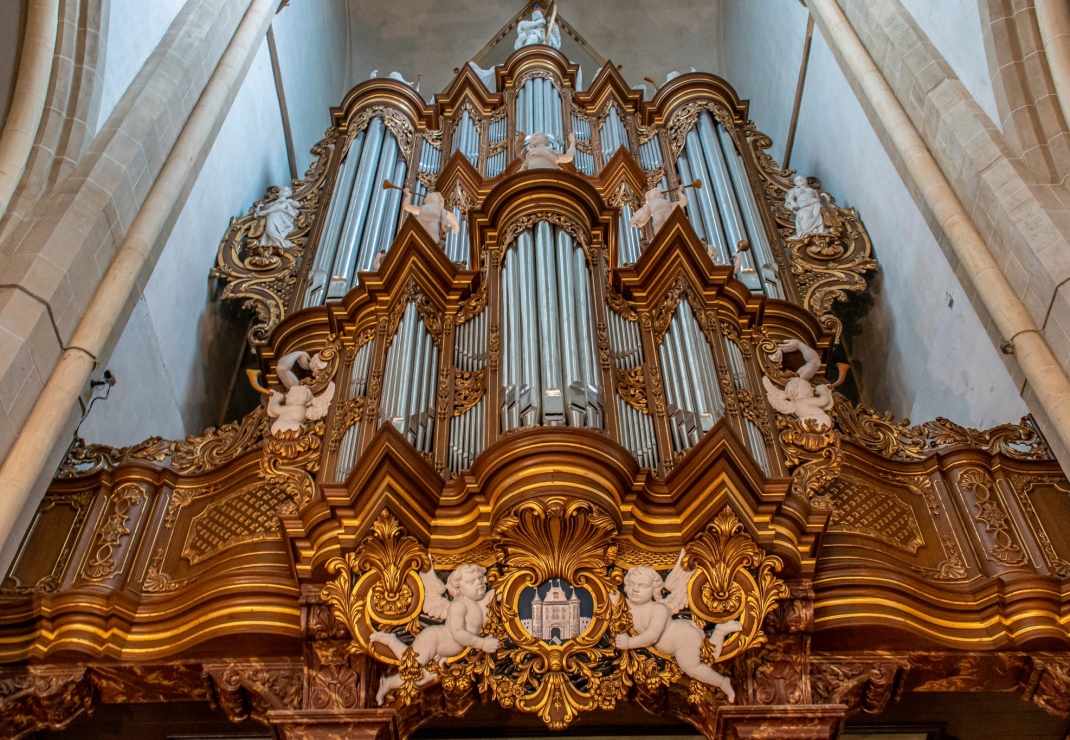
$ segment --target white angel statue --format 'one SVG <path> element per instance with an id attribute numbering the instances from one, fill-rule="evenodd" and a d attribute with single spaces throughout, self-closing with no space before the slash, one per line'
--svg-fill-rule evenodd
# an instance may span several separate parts
<path id="1" fill-rule="evenodd" d="M 517 28 L 517 36 L 514 46 L 515 50 L 526 46 L 546 43 L 546 31 L 547 21 L 539 4 L 535 3 L 532 10 L 531 19 L 519 22 Z M 561 45 L 560 30 L 555 22 L 551 28 L 548 42 L 553 48 L 560 49 Z"/>
<path id="2" fill-rule="evenodd" d="M 796 339 L 788 339 L 779 343 L 777 351 L 769 355 L 769 359 L 776 363 L 780 363 L 785 352 L 799 351 L 803 356 L 804 364 L 798 371 L 798 376 L 788 380 L 783 391 L 772 384 L 768 378 L 763 376 L 763 384 L 770 402 L 774 409 L 783 414 L 794 415 L 801 421 L 813 421 L 818 428 L 831 429 L 833 422 L 827 411 L 833 408 L 834 401 L 831 389 L 827 384 L 811 385 L 810 380 L 817 372 L 821 363 L 820 358 L 815 350 Z"/>
<path id="3" fill-rule="evenodd" d="M 467 648 L 474 648 L 489 653 L 497 652 L 499 640 L 492 636 L 480 636 L 488 605 L 494 597 L 494 591 L 487 588 L 486 568 L 475 564 L 465 564 L 453 571 L 444 584 L 432 568 L 428 572 L 419 574 L 425 590 L 423 613 L 433 619 L 443 620 L 445 624 L 426 627 L 417 634 L 411 646 L 424 673 L 416 685 L 422 686 L 430 682 L 435 676 L 425 669 L 428 662 L 445 660 L 459 655 Z M 373 632 L 370 637 L 371 641 L 383 644 L 401 661 L 409 648 L 392 632 Z M 376 696 L 378 704 L 382 705 L 388 693 L 402 685 L 403 681 L 399 673 L 383 677 Z"/>
<path id="4" fill-rule="evenodd" d="M 278 198 L 265 204 L 258 204 L 253 215 L 264 219 L 263 235 L 261 241 L 262 245 L 283 249 L 292 247 L 293 243 L 288 239 L 288 235 L 292 232 L 300 210 L 298 202 L 291 198 L 292 192 L 291 187 L 281 187 Z"/>
<path id="5" fill-rule="evenodd" d="M 538 169 L 555 169 L 561 164 L 574 161 L 576 148 L 575 135 L 569 134 L 569 147 L 563 154 L 554 149 L 549 137 L 546 133 L 539 132 L 531 135 L 525 150 L 520 156 L 524 159 L 519 171 Z M 517 137 L 518 143 L 525 135 L 518 131 Z"/>
<path id="6" fill-rule="evenodd" d="M 441 193 L 434 191 L 428 192 L 421 207 L 411 205 L 411 191 L 405 187 L 402 207 L 404 211 L 413 214 L 424 228 L 432 237 L 436 243 L 440 242 L 446 231 L 450 231 L 455 234 L 459 233 L 460 227 L 458 220 L 452 212 L 444 207 L 445 202 Z"/>
<path id="7" fill-rule="evenodd" d="M 666 190 L 658 185 L 646 191 L 644 204 L 631 218 L 630 226 L 641 229 L 649 220 L 652 224 L 653 230 L 656 235 L 676 208 L 684 208 L 689 201 L 681 188 L 679 201 L 670 201 Z"/>
<path id="8" fill-rule="evenodd" d="M 271 432 L 274 436 L 285 431 L 298 431 L 306 420 L 317 420 L 326 416 L 335 392 L 335 384 L 331 381 L 324 392 L 317 397 L 307 385 L 302 385 L 292 368 L 296 364 L 315 373 L 328 366 L 318 355 L 311 356 L 305 351 L 296 351 L 288 354 L 279 359 L 276 369 L 280 381 L 287 389 L 286 395 L 276 390 L 272 395 L 268 405 L 268 415 L 276 420 L 271 424 Z"/>
<path id="9" fill-rule="evenodd" d="M 681 555 L 667 579 L 663 580 L 655 570 L 646 566 L 639 566 L 628 571 L 624 579 L 624 590 L 636 635 L 618 634 L 615 640 L 616 648 L 623 650 L 652 647 L 674 657 L 681 670 L 690 677 L 703 683 L 720 688 L 727 696 L 729 703 L 734 702 L 735 694 L 730 679 L 722 675 L 701 660 L 701 647 L 706 635 L 696 623 L 688 619 L 673 619 L 674 615 L 687 606 L 687 586 L 693 572 L 682 568 L 681 561 L 684 554 L 681 550 Z M 720 656 L 725 638 L 729 635 L 742 630 L 742 625 L 736 619 L 716 625 L 709 637 L 716 657 Z M 663 591 L 669 591 L 668 596 L 663 596 Z"/>
<path id="10" fill-rule="evenodd" d="M 822 234 L 826 231 L 822 209 L 830 204 L 826 202 L 827 196 L 809 184 L 807 177 L 799 175 L 794 178 L 794 187 L 785 194 L 785 205 L 794 213 L 795 233 L 792 239 L 801 239 L 812 234 Z"/>

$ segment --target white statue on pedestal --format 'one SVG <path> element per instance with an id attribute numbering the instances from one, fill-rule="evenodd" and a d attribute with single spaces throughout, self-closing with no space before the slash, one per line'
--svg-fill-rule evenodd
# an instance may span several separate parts
<path id="1" fill-rule="evenodd" d="M 267 203 L 258 204 L 254 212 L 254 216 L 264 218 L 263 234 L 260 240 L 261 245 L 283 249 L 294 246 L 288 239 L 288 235 L 292 232 L 300 210 L 299 203 L 290 197 L 293 190 L 289 187 L 281 187 L 278 198 Z"/>
<path id="2" fill-rule="evenodd" d="M 655 236 L 670 216 L 673 210 L 677 208 L 684 208 L 688 202 L 686 195 L 681 190 L 679 201 L 670 201 L 666 190 L 659 186 L 655 186 L 647 191 L 645 195 L 645 203 L 639 210 L 635 212 L 630 222 L 631 226 L 641 229 L 649 220 L 652 224 Z"/>
<path id="3" fill-rule="evenodd" d="M 299 431 L 305 420 L 317 420 L 326 416 L 335 392 L 335 384 L 331 381 L 324 392 L 318 396 L 314 395 L 310 387 L 301 384 L 292 367 L 296 364 L 315 373 L 328 366 L 317 354 L 310 357 L 308 353 L 303 351 L 295 351 L 284 356 L 277 362 L 277 374 L 282 384 L 288 389 L 285 395 L 278 391 L 274 391 L 268 405 L 268 415 L 276 420 L 271 425 L 272 436 L 287 431 Z"/>
<path id="4" fill-rule="evenodd" d="M 618 634 L 615 641 L 617 649 L 626 650 L 650 647 L 674 657 L 683 673 L 700 682 L 723 689 L 730 703 L 734 702 L 735 694 L 730 679 L 722 675 L 701 660 L 701 647 L 706 635 L 696 623 L 688 619 L 672 617 L 687 605 L 687 586 L 693 571 L 684 570 L 680 563 L 682 552 L 673 570 L 665 581 L 652 567 L 640 566 L 629 570 L 624 579 L 625 595 L 636 635 Z M 714 655 L 719 658 L 726 636 L 742 630 L 740 622 L 733 620 L 716 625 L 709 639 L 714 648 Z M 669 596 L 662 596 L 667 589 Z"/>
<path id="5" fill-rule="evenodd" d="M 514 49 L 519 49 L 526 46 L 547 43 L 546 36 L 547 21 L 540 6 L 537 2 L 533 7 L 531 19 L 526 21 L 520 21 L 517 27 L 517 38 L 514 45 Z M 560 30 L 555 22 L 550 31 L 549 45 L 556 49 L 560 49 L 561 43 Z"/>
<path id="6" fill-rule="evenodd" d="M 429 572 L 419 574 L 425 590 L 423 613 L 434 619 L 443 620 L 445 624 L 426 627 L 417 634 L 411 646 L 419 665 L 423 667 L 423 675 L 416 685 L 423 686 L 435 678 L 425 667 L 429 661 L 443 661 L 461 654 L 467 648 L 474 648 L 489 653 L 497 652 L 499 640 L 492 636 L 480 636 L 488 605 L 494 597 L 494 591 L 487 588 L 486 568 L 475 564 L 465 564 L 452 572 L 444 585 L 432 568 Z M 373 632 L 370 637 L 372 642 L 381 643 L 390 649 L 398 660 L 402 660 L 408 648 L 395 634 L 387 632 Z M 376 696 L 377 702 L 382 705 L 388 693 L 404 684 L 399 673 L 383 677 Z M 452 600 L 445 596 L 447 591 Z"/>
<path id="7" fill-rule="evenodd" d="M 785 205 L 794 213 L 795 221 L 795 230 L 794 239 L 801 239 L 812 234 L 822 234 L 826 231 L 822 212 L 822 208 L 826 205 L 825 200 L 820 192 L 810 185 L 806 177 L 799 175 L 794 178 L 794 187 L 785 194 Z"/>
<path id="8" fill-rule="evenodd" d="M 832 429 L 833 423 L 827 411 L 833 409 L 834 401 L 831 389 L 827 384 L 820 384 L 815 387 L 809 381 L 815 375 L 821 364 L 820 358 L 815 350 L 796 339 L 787 339 L 779 343 L 777 351 L 769 355 L 771 362 L 782 363 L 783 353 L 797 351 L 803 355 L 804 365 L 798 369 L 798 376 L 788 380 L 783 391 L 771 383 L 768 377 L 763 377 L 763 384 L 770 402 L 775 410 L 783 414 L 793 415 L 801 421 L 811 421 L 820 429 Z"/>
<path id="9" fill-rule="evenodd" d="M 436 243 L 440 242 L 447 230 L 455 234 L 459 233 L 460 227 L 458 220 L 454 214 L 444 206 L 444 199 L 440 192 L 434 191 L 428 192 L 421 207 L 411 205 L 411 191 L 405 187 L 402 207 L 404 211 L 413 214 L 424 228 L 432 237 Z"/>
<path id="10" fill-rule="evenodd" d="M 539 132 L 532 135 L 525 151 L 521 154 L 523 161 L 519 171 L 538 169 L 555 169 L 561 164 L 573 161 L 576 149 L 575 136 L 570 133 L 569 140 L 569 147 L 563 155 L 554 149 L 547 134 Z M 524 134 L 518 132 L 517 136 L 518 142 Z"/>

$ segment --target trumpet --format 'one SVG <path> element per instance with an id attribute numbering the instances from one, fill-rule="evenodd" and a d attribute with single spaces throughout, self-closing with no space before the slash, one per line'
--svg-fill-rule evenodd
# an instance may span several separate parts
<path id="1" fill-rule="evenodd" d="M 396 185 L 392 183 L 387 179 L 382 182 L 382 189 L 386 190 L 389 189 L 393 189 L 397 190 L 404 191 L 404 188 Z"/>
<path id="2" fill-rule="evenodd" d="M 679 185 L 677 189 L 684 189 L 689 188 L 702 189 L 702 183 L 701 179 L 697 178 L 691 183 Z"/>

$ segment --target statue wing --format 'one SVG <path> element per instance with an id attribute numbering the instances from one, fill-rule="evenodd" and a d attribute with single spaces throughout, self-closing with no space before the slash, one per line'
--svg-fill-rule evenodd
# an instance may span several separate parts
<path id="1" fill-rule="evenodd" d="M 669 591 L 669 595 L 659 600 L 668 607 L 673 615 L 677 613 L 688 606 L 687 590 L 693 571 L 684 569 L 681 564 L 684 553 L 683 548 L 673 569 L 665 580 L 664 585 L 665 590 Z"/>
<path id="2" fill-rule="evenodd" d="M 330 403 L 333 399 L 335 392 L 335 385 L 332 380 L 324 392 L 318 396 L 314 397 L 310 405 L 306 418 L 310 420 L 317 420 L 326 416 L 329 410 Z"/>
<path id="3" fill-rule="evenodd" d="M 762 381 L 769 401 L 775 410 L 783 414 L 795 414 L 795 403 L 784 392 L 777 388 L 769 381 L 768 377 L 763 376 Z"/>
<path id="4" fill-rule="evenodd" d="M 424 599 L 422 612 L 432 618 L 445 621 L 450 603 L 450 599 L 446 596 L 446 585 L 438 576 L 433 566 L 426 572 L 420 572 L 419 576 L 424 586 Z"/>

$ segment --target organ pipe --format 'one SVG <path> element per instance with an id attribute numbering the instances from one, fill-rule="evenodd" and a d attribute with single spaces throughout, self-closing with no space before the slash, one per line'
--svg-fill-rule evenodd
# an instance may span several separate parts
<path id="1" fill-rule="evenodd" d="M 504 431 L 521 426 L 559 425 L 603 427 L 601 380 L 595 360 L 596 351 L 590 280 L 585 254 L 567 232 L 547 222 L 541 222 L 517 237 L 515 244 L 506 252 L 502 273 L 504 331 L 501 369 L 502 387 L 501 421 Z"/>
<path id="2" fill-rule="evenodd" d="M 691 447 L 724 416 L 724 406 L 720 393 L 712 351 L 700 327 L 686 298 L 679 305 L 659 347 L 659 357 L 662 367 L 670 425 L 675 449 L 680 452 Z"/>
<path id="3" fill-rule="evenodd" d="M 364 343 L 357 351 L 351 366 L 349 382 L 346 390 L 345 399 L 353 399 L 366 396 L 368 378 L 371 360 L 374 353 L 374 340 Z M 344 481 L 352 470 L 357 458 L 357 447 L 361 426 L 359 418 L 343 435 L 339 446 L 334 477 L 334 481 Z"/>
<path id="4" fill-rule="evenodd" d="M 439 350 L 419 315 L 414 302 L 408 301 L 387 355 L 380 411 L 382 423 L 391 423 L 418 451 L 431 454 L 433 447 L 437 374 Z"/>

